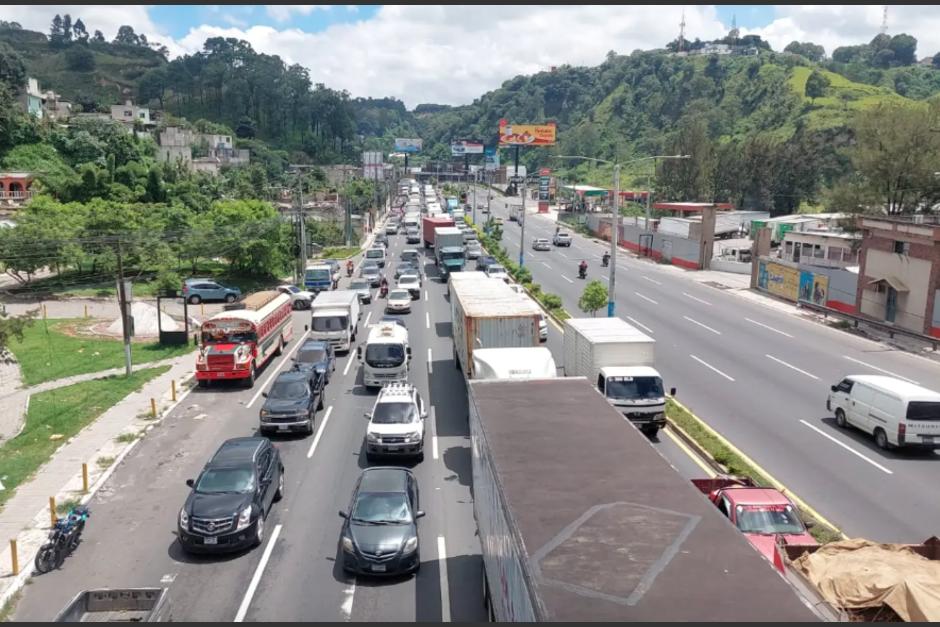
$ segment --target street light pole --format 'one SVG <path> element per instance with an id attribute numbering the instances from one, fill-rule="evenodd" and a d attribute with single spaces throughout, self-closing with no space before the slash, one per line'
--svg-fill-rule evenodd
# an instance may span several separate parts
<path id="1" fill-rule="evenodd" d="M 618 245 L 619 231 L 621 223 L 621 217 L 619 209 L 620 201 L 620 171 L 621 167 L 619 163 L 614 163 L 614 197 L 612 206 L 611 235 L 611 251 L 610 258 L 607 317 L 614 317 L 615 313 L 615 289 L 617 249 Z"/>
<path id="2" fill-rule="evenodd" d="M 520 251 L 519 256 L 519 262 L 520 268 L 524 267 L 524 255 L 525 245 L 524 243 L 526 215 L 525 208 L 525 200 L 526 192 L 525 181 L 523 178 L 521 190 L 522 194 L 521 219 Z"/>

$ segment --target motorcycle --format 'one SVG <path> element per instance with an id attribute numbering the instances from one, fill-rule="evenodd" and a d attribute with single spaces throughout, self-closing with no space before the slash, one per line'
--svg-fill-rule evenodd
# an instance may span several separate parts
<path id="1" fill-rule="evenodd" d="M 587 274 L 587 268 L 580 265 L 579 270 L 579 278 L 581 279 L 585 279 Z"/>
<path id="2" fill-rule="evenodd" d="M 610 255 L 606 255 L 602 257 L 602 267 L 608 267 L 609 265 Z"/>
<path id="3" fill-rule="evenodd" d="M 388 293 L 388 286 L 386 285 L 382 285 L 379 290 L 380 294 L 380 298 L 386 298 Z"/>
<path id="4" fill-rule="evenodd" d="M 39 550 L 35 559 L 35 568 L 41 575 L 61 566 L 66 556 L 77 548 L 85 523 L 90 516 L 90 510 L 86 507 L 76 507 L 71 510 L 66 517 L 58 519 L 49 534 L 48 541 Z"/>
<path id="5" fill-rule="evenodd" d="M 348 265 L 346 269 L 347 277 L 352 277 L 354 269 L 353 266 L 349 265 Z"/>

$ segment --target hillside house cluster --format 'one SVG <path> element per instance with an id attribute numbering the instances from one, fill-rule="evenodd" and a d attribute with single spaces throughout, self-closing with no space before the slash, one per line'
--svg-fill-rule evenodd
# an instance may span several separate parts
<path id="1" fill-rule="evenodd" d="M 157 160 L 163 162 L 180 163 L 192 171 L 202 171 L 217 175 L 221 168 L 246 165 L 250 164 L 250 150 L 235 148 L 230 135 L 203 133 L 179 127 L 167 127 L 159 133 L 159 145 L 157 151 Z"/>
<path id="2" fill-rule="evenodd" d="M 61 95 L 51 90 L 44 91 L 40 90 L 38 79 L 29 77 L 17 96 L 17 101 L 25 111 L 39 119 L 48 119 L 54 122 L 65 122 L 71 117 L 72 104 L 62 99 Z"/>

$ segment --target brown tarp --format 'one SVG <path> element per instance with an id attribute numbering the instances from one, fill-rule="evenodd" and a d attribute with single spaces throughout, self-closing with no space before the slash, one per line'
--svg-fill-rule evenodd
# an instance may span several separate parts
<path id="1" fill-rule="evenodd" d="M 825 599 L 834 606 L 847 610 L 879 607 L 886 604 L 905 621 L 940 621 L 940 561 L 930 560 L 916 553 L 909 546 L 877 543 L 861 539 L 852 539 L 827 544 L 813 553 L 807 553 L 794 560 L 793 564 L 820 592 Z"/>

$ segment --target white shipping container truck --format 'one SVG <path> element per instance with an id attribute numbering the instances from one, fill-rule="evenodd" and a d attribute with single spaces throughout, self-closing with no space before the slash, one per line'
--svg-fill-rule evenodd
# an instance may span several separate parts
<path id="1" fill-rule="evenodd" d="M 487 278 L 472 277 L 468 280 L 454 280 L 449 283 L 451 308 L 455 366 L 463 371 L 466 378 L 473 378 L 473 351 L 482 348 L 539 347 L 539 330 L 540 310 L 531 299 L 523 299 L 505 283 Z"/>
<path id="2" fill-rule="evenodd" d="M 556 364 L 550 350 L 544 347 L 527 347 L 523 348 L 492 348 L 478 349 L 473 352 L 473 379 L 540 379 L 553 378 L 557 376 Z"/>
<path id="3" fill-rule="evenodd" d="M 566 376 L 586 376 L 612 405 L 647 435 L 652 436 L 665 425 L 665 397 L 661 375 L 655 370 L 654 352 L 655 340 L 621 319 L 615 318 L 573 318 L 565 321 L 564 345 L 564 366 Z"/>
<path id="4" fill-rule="evenodd" d="M 361 314 L 358 291 L 352 290 L 336 290 L 327 292 L 320 292 L 311 304 L 311 328 L 309 338 L 313 339 L 329 341 L 336 351 L 349 351 L 355 341 L 359 318 Z"/>

